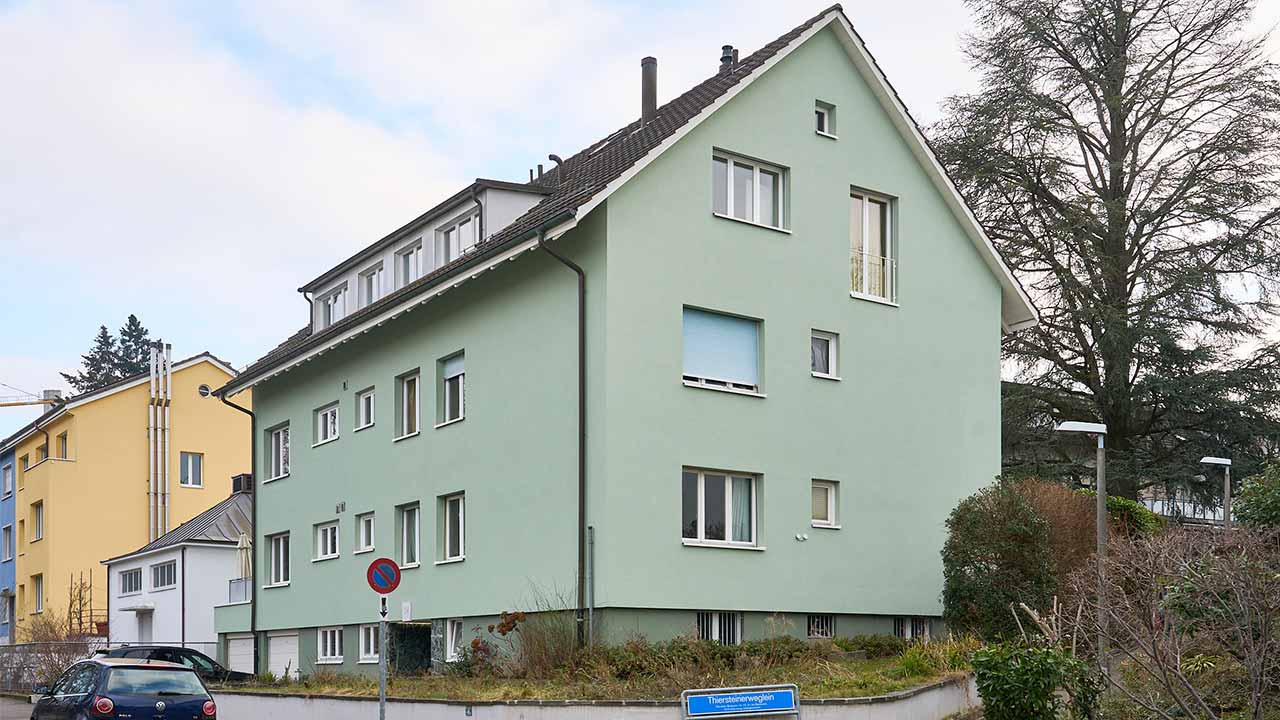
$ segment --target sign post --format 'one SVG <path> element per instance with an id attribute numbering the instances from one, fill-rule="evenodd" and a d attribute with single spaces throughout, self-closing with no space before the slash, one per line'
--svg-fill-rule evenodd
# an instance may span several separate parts
<path id="1" fill-rule="evenodd" d="M 386 704 L 387 666 L 388 661 L 387 654 L 387 596 L 398 587 L 401 577 L 400 569 L 393 559 L 379 558 L 372 561 L 367 570 L 366 576 L 369 585 L 379 596 L 379 720 L 385 720 Z"/>
<path id="2" fill-rule="evenodd" d="M 686 690 L 681 695 L 681 708 L 683 719 L 690 720 L 696 718 L 735 718 L 767 716 L 800 718 L 800 706 L 798 689 L 795 684 L 780 685 Z"/>

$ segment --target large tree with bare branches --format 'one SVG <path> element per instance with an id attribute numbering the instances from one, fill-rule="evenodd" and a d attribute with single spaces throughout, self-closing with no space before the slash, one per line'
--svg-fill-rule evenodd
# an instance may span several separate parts
<path id="1" fill-rule="evenodd" d="M 1040 327 L 1006 337 L 1005 472 L 1066 478 L 1091 472 L 1048 431 L 1051 420 L 1095 418 L 1107 424 L 1111 492 L 1131 497 L 1144 485 L 1178 483 L 1195 475 L 1201 454 L 1233 454 L 1240 478 L 1270 452 L 1279 427 L 1274 404 L 1280 396 L 1280 349 L 1270 343 L 1275 272 L 1280 269 L 1280 218 L 1277 172 L 1280 149 L 1280 80 L 1264 51 L 1265 39 L 1247 34 L 1254 0 L 970 0 L 978 27 L 965 48 L 982 75 L 980 91 L 948 99 L 945 119 L 932 128 L 938 154 L 1042 312 Z"/>

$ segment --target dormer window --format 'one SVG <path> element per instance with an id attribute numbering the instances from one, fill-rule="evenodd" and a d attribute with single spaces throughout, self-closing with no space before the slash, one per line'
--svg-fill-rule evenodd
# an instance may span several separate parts
<path id="1" fill-rule="evenodd" d="M 366 307 L 380 298 L 383 294 L 383 266 L 381 262 L 362 272 L 359 279 L 360 307 Z"/>
<path id="2" fill-rule="evenodd" d="M 477 216 L 470 215 L 437 231 L 435 249 L 434 266 L 438 268 L 448 264 L 474 249 L 477 242 Z"/>
<path id="3" fill-rule="evenodd" d="M 326 328 L 341 320 L 345 315 L 346 286 L 343 286 L 321 297 L 318 301 L 318 321 L 320 330 Z"/>
<path id="4" fill-rule="evenodd" d="M 420 277 L 423 268 L 422 257 L 423 252 L 421 238 L 413 244 L 397 253 L 396 257 L 397 287 L 404 287 Z"/>

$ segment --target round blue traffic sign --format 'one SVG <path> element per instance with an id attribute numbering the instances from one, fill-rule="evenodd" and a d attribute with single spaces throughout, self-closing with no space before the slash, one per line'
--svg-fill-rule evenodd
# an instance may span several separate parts
<path id="1" fill-rule="evenodd" d="M 398 587 L 401 577 L 400 569 L 394 560 L 387 558 L 379 558 L 372 561 L 367 570 L 367 578 L 369 586 L 376 592 L 380 594 L 388 594 L 392 592 Z"/>

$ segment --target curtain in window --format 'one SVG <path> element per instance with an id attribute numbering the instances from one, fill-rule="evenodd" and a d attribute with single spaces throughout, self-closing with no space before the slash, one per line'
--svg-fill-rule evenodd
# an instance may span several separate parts
<path id="1" fill-rule="evenodd" d="M 685 308 L 683 316 L 683 374 L 699 378 L 721 380 L 754 386 L 758 385 L 758 335 L 759 325 L 757 321 L 689 308 Z"/>
<path id="2" fill-rule="evenodd" d="M 830 343 L 826 338 L 818 337 L 811 337 L 811 369 L 815 372 L 826 373 L 830 373 Z"/>
<path id="3" fill-rule="evenodd" d="M 732 495 L 731 499 L 733 520 L 732 540 L 736 542 L 750 542 L 752 538 L 752 518 L 751 514 L 752 500 L 752 478 L 734 477 L 732 481 Z"/>

